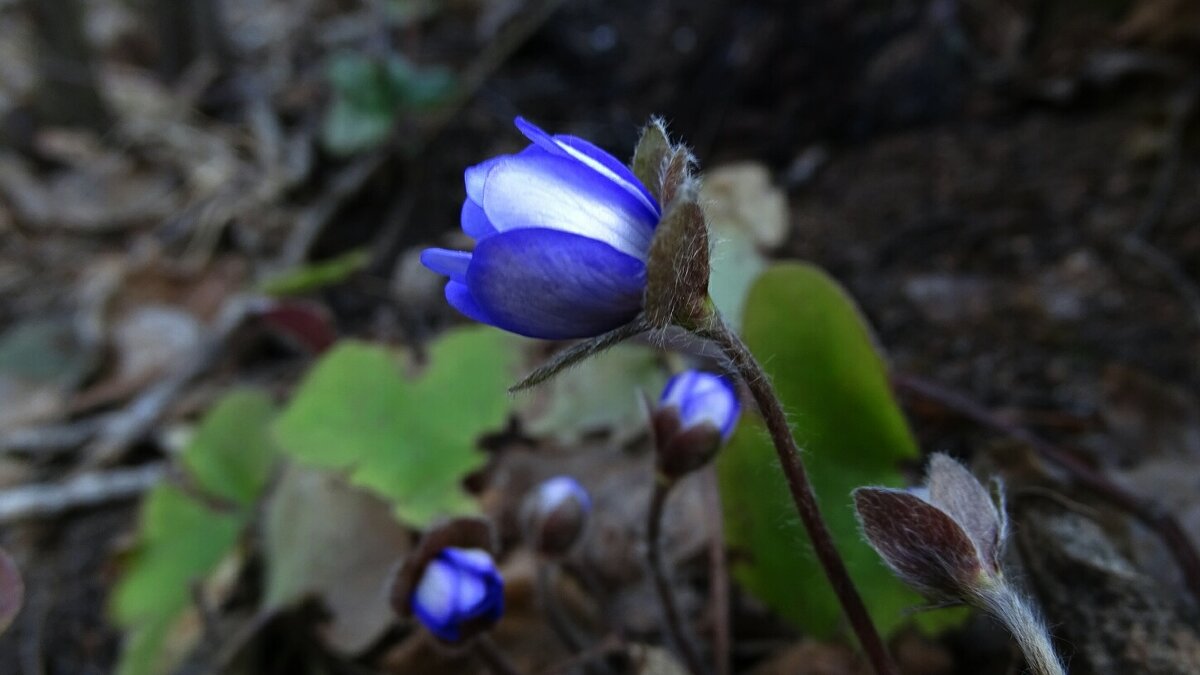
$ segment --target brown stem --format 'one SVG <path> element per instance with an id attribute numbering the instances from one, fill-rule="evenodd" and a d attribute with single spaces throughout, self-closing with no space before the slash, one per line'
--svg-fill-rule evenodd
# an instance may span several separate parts
<path id="1" fill-rule="evenodd" d="M 553 560 L 545 559 L 540 559 L 537 564 L 536 581 L 536 591 L 542 608 L 546 615 L 547 621 L 553 631 L 571 654 L 577 655 L 583 652 L 586 642 L 580 631 L 564 610 L 554 589 L 554 576 L 557 571 L 557 565 Z"/>
<path id="2" fill-rule="evenodd" d="M 471 645 L 475 653 L 495 675 L 523 675 L 487 634 L 481 634 L 472 641 Z"/>
<path id="3" fill-rule="evenodd" d="M 695 646 L 687 635 L 671 588 L 662 565 L 659 544 L 664 507 L 673 483 L 659 477 L 656 481 L 648 512 L 646 535 L 647 539 L 647 560 L 652 580 L 662 608 L 664 624 L 668 638 L 682 657 L 688 670 L 694 675 L 704 675 L 708 672 Z"/>
<path id="4" fill-rule="evenodd" d="M 1040 456 L 1067 472 L 1076 483 L 1117 507 L 1131 514 L 1157 534 L 1174 558 L 1193 597 L 1200 603 L 1200 557 L 1187 535 L 1172 515 L 1154 501 L 1140 497 L 1108 479 L 1104 474 L 1073 454 L 1043 438 L 1032 431 L 1005 419 L 965 395 L 933 382 L 906 375 L 892 374 L 893 387 L 899 390 L 906 390 L 928 400 L 933 401 L 965 418 L 1025 443 Z"/>
<path id="5" fill-rule="evenodd" d="M 852 628 L 876 675 L 899 675 L 898 671 L 872 621 L 821 514 L 820 508 L 780 402 L 767 374 L 740 338 L 726 327 L 715 313 L 710 322 L 700 333 L 720 347 L 749 389 L 756 402 L 772 439 L 796 509 L 807 532 L 815 553 Z"/>
<path id="6" fill-rule="evenodd" d="M 704 509 L 707 519 L 713 526 L 709 546 L 710 582 L 709 588 L 711 612 L 713 616 L 713 651 L 717 675 L 730 675 L 731 667 L 730 584 L 727 565 L 721 501 L 716 471 L 711 465 L 701 473 L 703 493 Z"/>

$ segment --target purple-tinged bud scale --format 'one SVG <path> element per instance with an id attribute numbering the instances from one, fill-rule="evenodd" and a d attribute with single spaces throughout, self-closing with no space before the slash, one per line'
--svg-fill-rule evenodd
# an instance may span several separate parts
<path id="1" fill-rule="evenodd" d="M 586 528 L 591 509 L 591 501 L 587 492 L 579 482 L 568 476 L 557 476 L 541 483 L 527 496 L 523 508 L 523 519 L 531 545 L 540 554 L 552 557 L 564 556 L 577 542 Z"/>

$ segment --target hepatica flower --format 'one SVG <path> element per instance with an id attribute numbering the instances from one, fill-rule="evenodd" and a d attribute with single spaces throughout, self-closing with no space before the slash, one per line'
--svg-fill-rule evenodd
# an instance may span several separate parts
<path id="1" fill-rule="evenodd" d="M 470 318 L 518 334 L 541 339 L 570 339 L 596 336 L 630 323 L 641 311 L 647 282 L 647 257 L 662 210 L 657 200 L 627 166 L 588 141 L 569 135 L 550 135 L 519 117 L 515 124 L 532 143 L 518 154 L 495 157 L 465 170 L 466 198 L 461 211 L 461 226 L 477 242 L 473 252 L 431 248 L 421 254 L 423 265 L 450 278 L 444 291 L 450 304 Z"/>
<path id="2" fill-rule="evenodd" d="M 667 383 L 652 417 L 659 472 L 669 478 L 676 478 L 698 468 L 708 462 L 733 432 L 740 413 L 740 406 L 736 389 L 724 378 L 708 372 L 690 370 L 676 375 Z"/>
<path id="3" fill-rule="evenodd" d="M 426 564 L 411 599 L 411 611 L 431 633 L 445 642 L 456 643 L 489 627 L 501 617 L 503 610 L 503 582 L 490 555 L 482 549 L 465 549 L 450 547 L 443 549 Z"/>

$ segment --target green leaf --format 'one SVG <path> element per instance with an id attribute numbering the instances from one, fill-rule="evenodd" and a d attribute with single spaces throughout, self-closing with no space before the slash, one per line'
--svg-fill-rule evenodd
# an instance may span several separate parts
<path id="1" fill-rule="evenodd" d="M 349 470 L 351 483 L 370 489 L 391 502 L 398 518 L 419 527 L 442 515 L 471 512 L 475 506 L 459 485 L 466 474 L 482 466 L 486 457 L 475 448 L 482 433 L 502 427 L 510 408 L 506 388 L 513 375 L 516 355 L 512 339 L 499 331 L 479 326 L 446 334 L 430 350 L 428 366 L 420 377 L 406 381 L 393 354 L 384 348 L 348 341 L 334 348 L 313 368 L 274 427 L 281 448 L 306 465 Z"/>
<path id="2" fill-rule="evenodd" d="M 618 345 L 565 371 L 536 390 L 537 395 L 529 397 L 529 430 L 536 435 L 551 435 L 565 442 L 577 441 L 586 434 L 600 430 L 611 430 L 617 437 L 626 437 L 645 428 L 638 391 L 643 391 L 655 398 L 667 380 L 657 351 L 649 347 L 627 343 Z"/>
<path id="3" fill-rule="evenodd" d="M 776 264 L 753 285 L 744 309 L 744 339 L 771 377 L 789 417 L 827 523 L 878 629 L 888 634 L 905 622 L 907 609 L 923 605 L 922 599 L 894 577 L 859 535 L 850 497 L 851 489 L 863 485 L 901 485 L 898 463 L 918 457 L 918 449 L 890 389 L 885 365 L 876 352 L 866 322 L 842 287 L 820 269 L 806 264 Z M 718 461 L 729 545 L 737 552 L 733 572 L 739 583 L 799 629 L 819 637 L 830 637 L 843 623 L 840 607 L 809 547 L 779 467 L 771 441 L 759 419 L 746 418 Z"/>
<path id="4" fill-rule="evenodd" d="M 269 397 L 260 391 L 242 390 L 230 393 L 218 402 L 206 416 L 182 454 L 182 463 L 205 491 L 243 506 L 251 506 L 267 483 L 276 452 L 269 425 L 275 414 L 275 409 Z"/>
<path id="5" fill-rule="evenodd" d="M 431 67 L 419 68 L 415 67 L 405 59 L 397 56 L 388 60 L 387 65 L 389 78 L 394 94 L 402 105 L 414 108 L 433 106 L 445 101 L 456 85 L 456 81 L 451 71 L 443 67 Z"/>
<path id="6" fill-rule="evenodd" d="M 303 294 L 342 282 L 357 272 L 365 268 L 370 261 L 370 253 L 364 249 L 356 249 L 333 258 L 295 267 L 265 280 L 259 284 L 259 290 L 265 294 L 278 297 Z"/>
<path id="7" fill-rule="evenodd" d="M 125 627 L 169 617 L 188 606 L 193 582 L 205 576 L 234 545 L 245 519 L 244 514 L 217 512 L 199 503 L 176 487 L 162 483 L 149 493 L 143 505 L 140 548 L 132 564 L 114 592 L 112 607 L 116 621 Z"/>
<path id="8" fill-rule="evenodd" d="M 342 53 L 330 58 L 327 74 L 333 89 L 332 103 L 324 121 L 321 138 L 326 148 L 334 154 L 347 155 L 371 147 L 387 139 L 401 109 L 426 107 L 443 102 L 454 90 L 456 82 L 450 70 L 440 67 L 418 68 L 399 55 L 392 55 L 385 59 L 378 59 L 355 53 Z"/>
<path id="9" fill-rule="evenodd" d="M 386 138 L 391 129 L 398 106 L 388 72 L 384 64 L 360 54 L 345 53 L 333 56 L 328 63 L 328 77 L 333 89 L 333 100 L 324 122 L 322 137 L 325 146 L 332 153 L 346 155 L 371 147 Z"/>
<path id="10" fill-rule="evenodd" d="M 110 609 L 117 624 L 127 631 L 118 671 L 123 675 L 150 675 L 171 670 L 170 664 L 183 657 L 197 636 L 188 617 L 194 583 L 204 580 L 233 548 L 251 516 L 256 501 L 266 485 L 277 454 L 269 429 L 276 410 L 268 396 L 256 390 L 237 390 L 225 396 L 206 415 L 182 454 L 181 462 L 200 490 L 240 506 L 236 510 L 218 511 L 170 484 L 157 485 L 143 500 L 138 549 L 110 599 Z"/>

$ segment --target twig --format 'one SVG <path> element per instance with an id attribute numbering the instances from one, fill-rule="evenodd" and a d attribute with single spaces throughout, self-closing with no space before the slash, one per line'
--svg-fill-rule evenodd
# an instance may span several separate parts
<path id="1" fill-rule="evenodd" d="M 782 407 L 767 374 L 740 338 L 726 327 L 717 315 L 701 333 L 719 346 L 752 393 L 769 432 L 796 509 L 807 532 L 814 551 L 847 618 L 876 675 L 898 675 L 898 671 L 876 629 L 828 529 Z"/>
<path id="2" fill-rule="evenodd" d="M 709 542 L 710 581 L 709 586 L 710 604 L 713 626 L 713 651 L 717 675 L 731 675 L 731 661 L 730 590 L 723 525 L 724 521 L 715 467 L 710 467 L 701 474 L 704 509 L 708 522 L 712 525 Z"/>
<path id="3" fill-rule="evenodd" d="M 109 413 L 72 422 L 36 427 L 14 429 L 0 434 L 0 454 L 11 453 L 20 453 L 49 458 L 74 450 L 88 441 L 116 415 Z"/>
<path id="4" fill-rule="evenodd" d="M 160 481 L 167 472 L 166 463 L 159 462 L 130 469 L 123 469 L 79 475 L 63 483 L 27 485 L 0 491 L 0 524 L 26 519 L 51 517 L 73 509 L 92 506 L 136 497 Z"/>
<path id="5" fill-rule="evenodd" d="M 1071 453 L 1043 438 L 1030 430 L 1008 421 L 965 395 L 933 382 L 909 375 L 893 374 L 892 383 L 896 389 L 909 392 L 936 403 L 980 425 L 997 431 L 1026 444 L 1042 457 L 1067 472 L 1075 482 L 1118 508 L 1131 514 L 1158 535 L 1174 558 L 1193 597 L 1200 603 L 1200 557 L 1187 535 L 1172 515 L 1157 503 L 1134 494 L 1109 479 L 1102 473 Z"/>
<path id="6" fill-rule="evenodd" d="M 478 636 L 471 643 L 474 652 L 487 666 L 495 675 L 523 675 L 511 661 L 499 648 L 487 633 Z"/>
<path id="7" fill-rule="evenodd" d="M 1139 238 L 1143 238 L 1164 219 L 1176 186 L 1184 155 L 1183 148 L 1185 134 L 1190 123 L 1197 110 L 1197 104 L 1200 97 L 1200 79 L 1196 79 L 1187 84 L 1182 90 L 1175 94 L 1169 105 L 1170 118 L 1164 143 L 1165 153 L 1156 176 L 1149 200 L 1131 234 Z"/>
<path id="8" fill-rule="evenodd" d="M 683 658 L 687 668 L 692 675 L 703 675 L 708 672 L 695 645 L 687 634 L 670 584 L 663 567 L 660 552 L 660 536 L 665 504 L 674 482 L 657 479 L 655 485 L 648 511 L 646 535 L 646 556 L 651 578 L 661 606 L 666 633 L 670 641 Z"/>
<path id="9" fill-rule="evenodd" d="M 1166 279 L 1189 306 L 1194 321 L 1200 328 L 1200 288 L 1172 257 L 1148 240 L 1147 235 L 1163 221 L 1177 186 L 1179 174 L 1183 164 L 1185 134 L 1200 105 L 1200 77 L 1188 83 L 1170 102 L 1170 120 L 1166 134 L 1164 156 L 1157 173 L 1146 205 L 1132 231 L 1119 239 L 1120 246 L 1126 253 L 1138 258 Z"/>
<path id="10" fill-rule="evenodd" d="M 588 664 L 597 663 L 604 666 L 603 658 L 625 650 L 627 646 L 624 640 L 618 634 L 609 634 L 602 640 L 563 662 L 553 665 L 539 675 L 564 675 L 572 671 L 577 667 L 582 666 L 586 668 Z"/>
<path id="11" fill-rule="evenodd" d="M 536 564 L 536 592 L 541 606 L 546 615 L 549 625 L 571 654 L 576 655 L 580 654 L 585 646 L 585 640 L 579 630 L 567 615 L 558 600 L 557 594 L 554 589 L 554 577 L 558 569 L 557 564 L 552 560 L 540 558 Z"/>
<path id="12" fill-rule="evenodd" d="M 190 382 L 208 369 L 220 356 L 229 337 L 253 310 L 255 304 L 253 298 L 238 295 L 227 300 L 216 320 L 216 325 L 192 359 L 184 363 L 162 381 L 145 391 L 127 406 L 123 412 L 107 421 L 87 448 L 84 459 L 84 469 L 93 469 L 113 463 L 127 447 L 146 436 L 157 423 L 170 405 Z"/>

